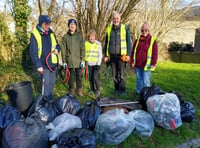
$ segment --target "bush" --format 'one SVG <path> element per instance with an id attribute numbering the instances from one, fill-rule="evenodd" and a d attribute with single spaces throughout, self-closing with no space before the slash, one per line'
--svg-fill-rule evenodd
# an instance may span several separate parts
<path id="1" fill-rule="evenodd" d="M 183 52 L 181 51 L 188 52 L 193 52 L 193 48 L 191 44 L 187 44 L 175 42 L 171 42 L 169 45 L 168 51 L 178 51 Z"/>

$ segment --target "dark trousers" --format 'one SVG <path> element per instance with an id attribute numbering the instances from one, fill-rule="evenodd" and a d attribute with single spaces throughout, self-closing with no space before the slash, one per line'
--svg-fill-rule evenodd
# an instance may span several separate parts
<path id="1" fill-rule="evenodd" d="M 53 98 L 53 90 L 56 80 L 56 71 L 52 72 L 47 69 L 45 69 L 44 71 L 44 75 L 43 73 L 42 78 L 44 78 L 44 93 L 43 95 L 48 98 L 51 99 Z"/>
<path id="2" fill-rule="evenodd" d="M 110 63 L 112 68 L 112 72 L 114 83 L 115 89 L 116 91 L 125 92 L 125 71 L 126 63 L 121 61 L 121 56 L 118 56 L 114 57 L 116 56 L 112 57 L 111 55 Z"/>
<path id="3" fill-rule="evenodd" d="M 92 91 L 96 91 L 94 90 L 98 91 L 100 90 L 99 73 L 100 67 L 101 66 L 96 66 L 98 65 L 94 66 L 88 66 L 89 70 L 89 77 L 90 87 Z"/>
<path id="4" fill-rule="evenodd" d="M 70 89 L 74 88 L 74 73 L 76 76 L 76 87 L 77 89 L 81 89 L 82 88 L 81 75 L 81 68 L 74 68 L 76 69 L 72 68 L 69 68 L 70 74 L 69 83 L 68 81 L 69 86 L 69 90 Z"/>

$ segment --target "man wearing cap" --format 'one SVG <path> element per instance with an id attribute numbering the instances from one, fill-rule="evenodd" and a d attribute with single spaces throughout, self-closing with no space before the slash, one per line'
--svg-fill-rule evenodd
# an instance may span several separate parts
<path id="1" fill-rule="evenodd" d="M 109 62 L 111 66 L 114 83 L 115 91 L 114 89 L 114 94 L 118 93 L 122 96 L 126 95 L 125 94 L 126 85 L 125 82 L 125 72 L 126 62 L 129 62 L 131 53 L 132 44 L 129 30 L 127 26 L 121 23 L 121 18 L 119 13 L 115 11 L 113 13 L 113 24 L 108 26 L 107 29 L 105 41 L 104 53 L 105 57 L 104 58 L 104 62 L 108 63 Z"/>
<path id="2" fill-rule="evenodd" d="M 132 50 L 131 58 L 130 63 L 135 70 L 136 76 L 136 96 L 139 95 L 143 87 L 150 87 L 150 79 L 151 71 L 154 71 L 157 62 L 158 52 L 158 48 L 156 40 L 156 38 L 150 34 L 150 27 L 148 23 L 146 22 L 142 25 L 141 30 L 141 34 L 139 38 L 135 40 Z"/>
<path id="3" fill-rule="evenodd" d="M 75 71 L 76 75 L 76 87 L 78 96 L 83 96 L 82 89 L 81 75 L 81 71 L 84 67 L 85 66 L 84 57 L 84 51 L 85 53 L 84 46 L 84 42 L 82 37 L 80 33 L 77 32 L 77 21 L 74 19 L 69 19 L 68 22 L 68 28 L 69 28 L 67 32 L 62 38 L 61 49 L 62 47 L 62 59 L 64 68 L 66 68 L 68 67 L 70 72 L 70 76 L 68 84 L 69 84 L 70 94 L 74 95 L 75 90 L 74 89 L 74 76 L 73 74 Z"/>
<path id="4" fill-rule="evenodd" d="M 39 18 L 39 22 L 35 29 L 32 31 L 30 39 L 30 45 L 29 50 L 30 56 L 34 65 L 36 66 L 38 72 L 40 72 L 43 78 L 44 88 L 44 90 L 42 90 L 42 95 L 48 99 L 52 99 L 53 97 L 53 90 L 56 79 L 56 72 L 58 60 L 56 54 L 60 51 L 60 47 L 56 39 L 56 37 L 54 33 L 50 28 L 51 23 L 51 19 L 46 15 L 40 15 Z M 51 53 L 52 53 L 48 59 L 47 58 L 47 56 Z M 48 60 L 46 63 L 46 58 Z"/>

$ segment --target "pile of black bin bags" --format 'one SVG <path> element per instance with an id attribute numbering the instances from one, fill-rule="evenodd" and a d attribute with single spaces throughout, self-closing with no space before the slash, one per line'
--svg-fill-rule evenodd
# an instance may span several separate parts
<path id="1" fill-rule="evenodd" d="M 144 87 L 140 95 L 139 102 L 140 106 L 138 106 L 134 109 L 126 108 L 126 105 L 116 106 L 100 107 L 98 102 L 102 101 L 105 98 L 98 98 L 92 102 L 88 102 L 82 107 L 79 101 L 73 96 L 67 95 L 51 101 L 41 96 L 38 97 L 37 101 L 32 104 L 27 113 L 23 114 L 13 107 L 7 104 L 0 104 L 0 147 L 5 148 L 21 148 L 19 147 L 28 148 L 50 148 L 48 147 L 59 148 L 63 147 L 68 148 L 74 147 L 75 148 L 95 148 L 97 143 L 104 145 L 117 145 L 124 141 L 130 134 L 134 132 L 140 136 L 145 136 L 150 137 L 154 129 L 154 124 L 158 125 L 154 116 L 158 108 L 155 103 L 151 104 L 155 99 L 157 95 L 162 99 L 165 97 L 166 92 L 162 91 L 159 87 L 153 85 L 150 87 Z M 176 95 L 180 104 L 180 113 L 182 121 L 190 122 L 195 120 L 195 111 L 192 103 L 183 101 L 183 99 L 181 95 L 174 92 L 169 92 Z M 159 105 L 160 109 L 162 109 L 162 105 Z M 149 99 L 151 103 L 147 103 Z M 160 95 L 164 95 L 161 98 Z"/>

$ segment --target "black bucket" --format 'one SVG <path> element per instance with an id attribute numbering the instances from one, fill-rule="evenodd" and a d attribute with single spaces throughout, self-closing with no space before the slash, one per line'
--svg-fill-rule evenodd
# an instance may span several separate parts
<path id="1" fill-rule="evenodd" d="M 18 110 L 22 112 L 28 109 L 32 103 L 33 101 L 33 93 L 31 83 L 30 81 L 21 81 L 23 82 L 14 83 L 10 85 L 5 87 L 5 91 L 6 91 L 9 98 L 9 100 L 12 106 L 17 108 Z"/>

